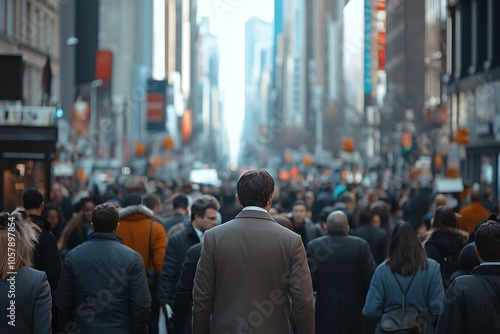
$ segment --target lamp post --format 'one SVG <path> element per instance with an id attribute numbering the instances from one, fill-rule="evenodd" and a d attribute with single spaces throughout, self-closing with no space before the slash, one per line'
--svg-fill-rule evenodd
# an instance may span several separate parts
<path id="1" fill-rule="evenodd" d="M 100 80 L 95 80 L 90 83 L 90 102 L 91 106 L 90 115 L 90 123 L 91 145 L 91 158 L 95 158 L 98 145 L 99 134 L 97 120 L 97 89 L 103 85 L 103 81 L 99 79 Z"/>

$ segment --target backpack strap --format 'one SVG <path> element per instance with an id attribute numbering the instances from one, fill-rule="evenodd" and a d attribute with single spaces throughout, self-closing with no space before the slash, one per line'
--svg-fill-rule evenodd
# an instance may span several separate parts
<path id="1" fill-rule="evenodd" d="M 481 281 L 487 291 L 494 306 L 498 314 L 500 314 L 500 303 L 498 294 L 493 291 L 493 287 L 492 286 L 486 279 L 482 277 L 482 275 L 475 274 L 471 275 L 475 277 L 480 281 Z"/>
<path id="2" fill-rule="evenodd" d="M 406 306 L 406 296 L 411 286 L 416 275 L 416 273 L 413 275 L 408 286 L 407 287 L 403 292 L 403 290 L 399 281 L 395 273 L 393 273 L 394 276 L 400 290 L 403 296 L 403 301 L 402 305 L 403 309 L 403 314 L 405 314 Z"/>

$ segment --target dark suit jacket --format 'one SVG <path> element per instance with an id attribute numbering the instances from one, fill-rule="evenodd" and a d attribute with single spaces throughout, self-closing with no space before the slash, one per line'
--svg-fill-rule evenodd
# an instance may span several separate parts
<path id="1" fill-rule="evenodd" d="M 181 271 L 178 284 L 176 290 L 174 301 L 173 314 L 174 312 L 173 321 L 174 334 L 187 334 L 192 332 L 191 323 L 192 311 L 191 313 L 192 305 L 192 297 L 193 285 L 196 271 L 196 267 L 201 254 L 202 244 L 200 243 L 189 248 L 186 255 Z"/>
<path id="2" fill-rule="evenodd" d="M 387 257 L 387 250 L 389 238 L 386 231 L 384 229 L 378 228 L 370 224 L 361 224 L 354 230 L 353 235 L 357 236 L 367 241 L 370 247 L 371 252 L 375 261 L 377 265 L 383 262 Z"/>
<path id="3" fill-rule="evenodd" d="M 308 257 L 314 288 L 317 292 L 316 301 L 316 333 L 327 334 L 340 334 L 363 333 L 362 309 L 375 267 L 375 263 L 371 254 L 368 243 L 360 238 L 339 233 L 330 233 L 310 242 L 307 248 Z"/>
<path id="4" fill-rule="evenodd" d="M 5 280 L 0 280 L 0 333 L 5 334 L 21 334 L 30 333 L 51 334 L 51 309 L 52 303 L 50 287 L 45 273 L 28 267 L 21 267 L 17 272 L 15 279 L 15 299 L 9 298 L 10 282 Z M 11 300 L 15 300 L 15 328 L 7 323 L 12 320 L 7 317 L 10 312 L 7 311 Z"/>
<path id="5" fill-rule="evenodd" d="M 180 232 L 172 236 L 168 243 L 164 259 L 163 266 L 160 276 L 158 288 L 158 298 L 160 305 L 169 304 L 172 308 L 173 306 L 175 291 L 178 281 L 182 265 L 184 261 L 187 250 L 192 246 L 199 243 L 200 241 L 191 223 L 186 228 Z"/>
<path id="6" fill-rule="evenodd" d="M 193 293 L 193 334 L 221 333 L 290 334 L 292 329 L 290 318 L 294 318 L 297 324 L 297 334 L 314 334 L 314 313 L 312 285 L 303 244 L 301 238 L 296 234 L 276 223 L 268 213 L 255 210 L 244 210 L 233 220 L 205 232 L 203 246 L 195 277 Z"/>

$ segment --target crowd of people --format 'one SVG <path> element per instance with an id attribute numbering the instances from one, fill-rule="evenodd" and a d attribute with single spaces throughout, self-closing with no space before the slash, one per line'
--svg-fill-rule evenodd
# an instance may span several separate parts
<path id="1" fill-rule="evenodd" d="M 487 333 L 500 328 L 500 226 L 497 216 L 498 206 L 476 185 L 453 197 L 415 183 L 406 188 L 368 188 L 348 184 L 276 182 L 265 170 L 251 170 L 219 188 L 175 181 L 151 182 L 135 179 L 123 185 L 110 186 L 104 194 L 83 192 L 72 195 L 60 182 L 53 183 L 47 204 L 38 189 L 27 189 L 18 208 L 11 213 L 0 213 L 0 251 L 1 333 L 288 333 L 304 334 L 321 333 L 380 333 L 389 331 L 390 316 L 399 307 L 415 311 L 418 318 L 414 333 Z M 15 278 L 15 311 L 9 310 L 11 285 Z M 13 313 L 16 327 L 6 320 Z"/>

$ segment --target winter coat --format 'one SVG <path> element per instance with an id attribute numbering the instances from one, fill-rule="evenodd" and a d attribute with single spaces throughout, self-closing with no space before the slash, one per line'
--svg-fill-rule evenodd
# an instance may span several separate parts
<path id="1" fill-rule="evenodd" d="M 363 321 L 361 312 L 372 276 L 376 266 L 367 242 L 361 238 L 340 233 L 329 233 L 328 235 L 315 239 L 308 244 L 307 251 L 308 260 L 314 289 L 317 293 L 315 309 L 316 334 L 347 334 L 363 332 Z"/>
<path id="2" fill-rule="evenodd" d="M 357 236 L 367 241 L 370 246 L 370 250 L 377 265 L 381 263 L 386 259 L 387 255 L 387 251 L 389 238 L 387 233 L 384 229 L 375 227 L 371 224 L 361 224 L 354 230 L 353 235 Z"/>
<path id="3" fill-rule="evenodd" d="M 119 224 L 116 234 L 122 238 L 123 244 L 131 248 L 140 254 L 147 269 L 155 269 L 158 274 L 160 273 L 162 266 L 168 241 L 165 230 L 161 223 L 157 222 L 153 212 L 144 205 L 134 205 L 119 209 Z M 152 254 L 148 254 L 151 248 Z M 151 230 L 151 239 L 150 237 Z"/>
<path id="4" fill-rule="evenodd" d="M 478 201 L 474 201 L 462 207 L 459 212 L 460 215 L 459 220 L 461 229 L 469 233 L 471 233 L 479 222 L 488 218 L 491 212 Z"/>
<path id="5" fill-rule="evenodd" d="M 434 333 L 433 323 L 437 318 L 441 310 L 444 296 L 444 291 L 440 271 L 439 264 L 432 259 L 427 259 L 429 267 L 418 271 L 406 296 L 407 305 L 415 308 L 421 313 L 427 321 L 424 333 L 429 334 Z M 366 316 L 380 320 L 384 312 L 394 307 L 402 306 L 403 300 L 403 295 L 398 286 L 396 280 L 396 276 L 403 290 L 407 288 L 413 275 L 403 276 L 392 272 L 390 266 L 385 261 L 377 267 L 373 276 L 362 313 Z M 382 332 L 378 324 L 376 331 L 377 334 Z"/>
<path id="6" fill-rule="evenodd" d="M 447 292 L 443 309 L 438 321 L 436 334 L 483 334 L 498 333 L 500 329 L 500 297 L 500 263 L 494 264 L 483 264 L 474 268 L 473 275 L 467 275 L 461 276 L 452 281 Z M 485 282 L 481 281 L 476 275 L 482 278 Z M 493 302 L 496 298 L 497 308 Z M 487 291 L 491 288 L 491 294 Z"/>
<path id="7" fill-rule="evenodd" d="M 431 229 L 426 239 L 423 244 L 428 257 L 437 261 L 441 267 L 441 274 L 444 287 L 447 288 L 449 284 L 451 274 L 458 269 L 458 261 L 460 253 L 466 244 L 468 236 L 464 231 L 458 229 L 448 228 L 441 228 L 437 229 Z"/>
<path id="8" fill-rule="evenodd" d="M 47 274 L 48 281 L 52 290 L 56 289 L 61 271 L 62 263 L 57 246 L 57 242 L 54 236 L 50 231 L 50 224 L 44 217 L 33 215 L 29 215 L 29 219 L 39 227 L 41 231 L 39 235 L 38 241 L 35 245 L 33 260 L 33 268 L 43 271 Z M 28 216 L 24 213 L 21 213 L 26 217 Z"/>
<path id="9" fill-rule="evenodd" d="M 17 272 L 14 279 L 15 285 L 15 298 L 9 298 L 11 287 L 11 282 L 7 280 L 0 280 L 0 333 L 5 334 L 21 334 L 30 333 L 51 334 L 51 308 L 52 302 L 49 283 L 48 285 L 47 276 L 44 272 L 27 267 L 20 267 Z M 11 312 L 6 309 L 10 307 L 11 300 L 14 300 L 15 327 L 8 324 L 12 319 L 7 317 Z"/>
<path id="10" fill-rule="evenodd" d="M 140 254 L 121 243 L 121 238 L 113 233 L 92 233 L 86 242 L 76 247 L 66 255 L 56 296 L 56 302 L 59 313 L 61 328 L 74 327 L 73 332 L 92 333 L 127 334 L 137 333 L 146 334 L 151 302 L 144 266 Z"/>

